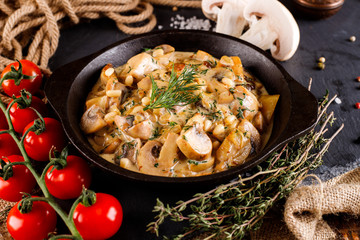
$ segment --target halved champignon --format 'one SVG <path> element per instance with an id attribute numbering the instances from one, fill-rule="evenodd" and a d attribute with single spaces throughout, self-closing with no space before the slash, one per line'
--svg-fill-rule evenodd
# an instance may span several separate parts
<path id="1" fill-rule="evenodd" d="M 283 61 L 287 60 L 293 56 L 299 44 L 300 36 L 299 28 L 294 18 L 288 9 L 283 4 L 276 0 L 253 0 L 248 3 L 245 8 L 243 13 L 245 18 L 249 23 L 250 27 L 240 38 L 253 44 L 265 50 L 270 49 L 272 56 L 278 60 Z"/>
<path id="2" fill-rule="evenodd" d="M 85 112 L 81 118 L 80 123 L 80 128 L 87 134 L 93 133 L 108 125 L 104 119 L 104 113 L 102 109 L 98 105 L 94 104 L 88 109 Z"/>
<path id="3" fill-rule="evenodd" d="M 177 158 L 177 149 L 176 145 L 173 140 L 179 136 L 173 132 L 174 135 L 168 135 L 167 139 L 163 146 L 160 141 L 152 140 L 148 141 L 140 150 L 137 159 L 137 164 L 140 172 L 152 175 L 169 176 L 171 172 L 169 171 L 174 164 L 174 159 Z"/>
<path id="4" fill-rule="evenodd" d="M 243 30 L 247 24 L 247 23 L 243 16 L 243 10 L 249 0 L 202 0 L 202 8 L 204 15 L 213 20 L 217 22 L 216 28 L 216 32 L 230 35 L 238 37 L 242 34 Z"/>
<path id="5" fill-rule="evenodd" d="M 179 148 L 184 155 L 189 159 L 200 160 L 204 160 L 210 157 L 212 149 L 212 143 L 209 137 L 200 126 L 200 124 L 196 124 L 191 126 L 188 130 L 182 132 L 180 136 L 177 138 L 176 142 Z"/>

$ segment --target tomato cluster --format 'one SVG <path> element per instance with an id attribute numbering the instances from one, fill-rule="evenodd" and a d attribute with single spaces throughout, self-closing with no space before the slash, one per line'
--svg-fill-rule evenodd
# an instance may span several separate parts
<path id="1" fill-rule="evenodd" d="M 79 198 L 78 205 L 74 208 L 73 221 L 83 239 L 105 239 L 114 235 L 118 230 L 122 222 L 122 208 L 118 200 L 109 194 L 101 193 L 96 194 L 91 204 L 83 203 L 88 188 L 91 182 L 91 171 L 89 166 L 83 158 L 73 155 L 67 155 L 66 138 L 60 122 L 54 118 L 44 117 L 48 113 L 46 104 L 38 97 L 33 95 L 38 94 L 42 81 L 41 71 L 33 62 L 26 60 L 20 60 L 7 66 L 1 74 L 1 84 L 5 93 L 13 98 L 7 107 L 8 121 L 5 114 L 0 111 L 0 138 L 0 198 L 9 201 L 20 201 L 10 210 L 7 220 L 7 227 L 9 232 L 15 240 L 29 239 L 38 240 L 47 238 L 49 233 L 54 232 L 57 218 L 56 211 L 51 207 L 46 198 L 28 196 L 21 200 L 24 193 L 30 194 L 36 185 L 45 183 L 46 191 L 56 198 L 65 200 Z M 48 164 L 41 177 L 34 173 L 32 169 L 30 159 L 34 161 L 47 162 Z M 26 198 L 31 203 L 30 211 L 22 212 L 23 202 Z M 15 142 L 14 135 L 23 140 Z M 23 158 L 21 150 L 26 152 Z"/>

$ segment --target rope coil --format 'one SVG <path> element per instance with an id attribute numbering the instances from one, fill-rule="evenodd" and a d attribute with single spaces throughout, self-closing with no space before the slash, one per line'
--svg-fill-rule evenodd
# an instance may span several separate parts
<path id="1" fill-rule="evenodd" d="M 202 0 L 149 0 L 145 1 L 137 0 L 0 0 L 0 70 L 1 70 L 16 59 L 28 59 L 39 65 L 46 75 L 51 73 L 47 66 L 50 58 L 55 52 L 58 46 L 60 34 L 60 29 L 65 23 L 70 21 L 73 24 L 78 24 L 81 19 L 95 19 L 103 17 L 107 17 L 115 22 L 119 30 L 127 34 L 139 34 L 151 31 L 156 25 L 156 18 L 153 12 L 153 8 L 152 4 L 158 4 L 170 6 L 187 7 L 200 7 Z"/>

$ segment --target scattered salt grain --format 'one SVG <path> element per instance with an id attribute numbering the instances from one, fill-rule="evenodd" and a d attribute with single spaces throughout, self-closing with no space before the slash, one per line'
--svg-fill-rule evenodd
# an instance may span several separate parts
<path id="1" fill-rule="evenodd" d="M 190 18 L 185 18 L 185 17 L 178 14 L 174 17 L 171 17 L 170 20 L 171 20 L 170 27 L 172 27 L 176 29 L 185 29 L 202 30 L 206 30 L 206 31 L 210 30 L 212 26 L 211 25 L 210 21 L 207 19 L 199 19 L 195 16 L 194 16 Z"/>
<path id="2" fill-rule="evenodd" d="M 336 102 L 334 103 L 341 104 L 342 103 L 341 99 L 337 97 L 336 97 L 334 101 Z"/>
<path id="3" fill-rule="evenodd" d="M 158 29 L 160 30 L 164 28 L 163 27 L 162 25 L 158 25 Z"/>

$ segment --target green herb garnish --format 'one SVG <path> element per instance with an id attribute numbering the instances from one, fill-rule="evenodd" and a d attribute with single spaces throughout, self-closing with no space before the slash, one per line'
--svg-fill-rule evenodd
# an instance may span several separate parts
<path id="1" fill-rule="evenodd" d="M 170 79 L 168 87 L 159 88 L 156 83 L 152 76 L 151 78 L 152 84 L 152 91 L 150 100 L 150 104 L 146 106 L 143 110 L 145 111 L 149 109 L 165 108 L 170 111 L 175 106 L 184 106 L 196 102 L 200 99 L 199 95 L 195 95 L 192 91 L 199 89 L 201 85 L 194 83 L 194 79 L 196 74 L 194 68 L 186 66 L 178 78 L 173 66 Z"/>

